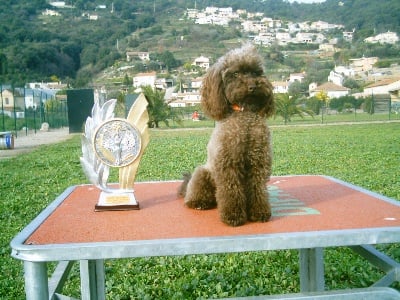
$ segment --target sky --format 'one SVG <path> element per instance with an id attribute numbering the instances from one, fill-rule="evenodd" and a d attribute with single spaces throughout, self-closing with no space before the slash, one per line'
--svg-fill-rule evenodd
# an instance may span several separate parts
<path id="1" fill-rule="evenodd" d="M 325 2 L 325 0 L 289 0 L 289 2 L 294 2 L 296 1 L 300 3 L 316 3 Z"/>

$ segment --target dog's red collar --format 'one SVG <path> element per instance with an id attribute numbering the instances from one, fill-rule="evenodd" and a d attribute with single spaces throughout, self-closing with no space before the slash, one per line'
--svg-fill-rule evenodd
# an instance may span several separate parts
<path id="1" fill-rule="evenodd" d="M 232 107 L 233 110 L 237 112 L 242 112 L 244 109 L 244 107 L 240 106 L 237 104 L 233 104 Z"/>

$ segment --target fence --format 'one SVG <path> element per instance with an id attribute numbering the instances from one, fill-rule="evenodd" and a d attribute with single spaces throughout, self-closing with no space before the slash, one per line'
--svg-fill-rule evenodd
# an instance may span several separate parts
<path id="1" fill-rule="evenodd" d="M 41 93 L 36 99 L 33 93 L 31 97 L 33 100 L 30 107 L 26 101 L 27 96 L 26 96 L 25 92 L 21 95 L 14 89 L 6 96 L 3 89 L 2 91 L 0 101 L 0 131 L 7 132 L 12 132 L 14 136 L 18 136 L 20 134 L 27 134 L 28 132 L 33 130 L 35 132 L 40 129 L 44 122 L 48 123 L 50 128 L 59 128 L 68 126 L 68 111 L 67 102 L 58 100 L 54 98 L 48 98 L 48 96 Z"/>
<path id="2" fill-rule="evenodd" d="M 325 117 L 328 121 L 331 117 L 331 119 L 339 121 L 355 121 L 353 122 L 362 121 L 379 121 L 396 120 L 400 120 L 400 103 L 392 101 L 389 95 L 376 95 L 361 99 L 362 101 L 357 104 L 357 101 L 354 101 L 353 105 L 350 103 L 344 103 L 339 110 L 332 109 L 328 109 L 325 107 L 323 107 L 320 112 L 322 116 L 325 112 Z M 323 119 L 323 116 L 320 117 Z"/>
<path id="3" fill-rule="evenodd" d="M 0 95 L 0 132 L 12 132 L 14 136 L 22 135 L 26 135 L 30 132 L 39 130 L 44 122 L 48 123 L 50 128 L 69 127 L 68 108 L 67 100 L 58 100 L 53 96 L 40 92 L 35 94 L 31 89 L 28 93 L 25 89 L 10 89 L 6 95 L 5 89 L 2 89 Z M 306 116 L 303 118 L 296 116 L 291 116 L 290 125 L 301 124 L 349 122 L 400 120 L 400 101 L 392 102 L 389 96 L 380 96 L 376 95 L 359 103 L 345 103 L 336 107 L 332 101 L 330 108 L 323 107 L 313 116 Z M 191 118 L 193 111 L 198 110 L 202 117 L 202 113 L 199 106 L 187 108 L 173 108 L 174 112 L 179 114 L 186 120 L 190 121 L 183 124 L 175 124 L 172 119 L 171 127 L 199 127 L 206 126 L 204 122 L 192 122 Z M 269 123 L 273 125 L 278 124 L 283 124 L 282 117 L 279 115 L 270 119 Z M 10 96 L 14 96 L 11 107 L 7 101 Z M 76 109 L 81 110 L 81 106 Z M 215 125 L 212 121 L 210 124 Z"/>

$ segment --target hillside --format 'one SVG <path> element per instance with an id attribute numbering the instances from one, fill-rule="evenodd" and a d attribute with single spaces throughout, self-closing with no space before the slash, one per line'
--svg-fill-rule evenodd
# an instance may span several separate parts
<path id="1" fill-rule="evenodd" d="M 185 9 L 196 7 L 200 9 L 210 6 L 241 8 L 256 12 L 263 12 L 265 16 L 287 20 L 320 20 L 343 24 L 349 30 L 356 29 L 355 43 L 375 32 L 392 31 L 400 32 L 400 2 L 396 0 L 377 1 L 373 0 L 329 0 L 320 4 L 301 4 L 278 0 L 256 0 L 252 1 L 230 0 L 156 0 L 152 1 L 140 0 L 134 1 L 124 0 L 114 1 L 108 0 L 68 1 L 73 7 L 58 8 L 51 6 L 46 0 L 22 1 L 2 0 L 3 7 L 9 8 L 0 10 L 0 83 L 11 83 L 21 85 L 28 81 L 36 81 L 61 80 L 70 82 L 75 86 L 87 86 L 96 74 L 113 65 L 119 60 L 124 60 L 126 49 L 132 49 L 148 51 L 158 54 L 172 53 L 177 63 L 182 64 L 196 56 L 203 54 L 215 59 L 243 38 L 237 29 L 218 26 L 198 26 L 184 19 Z M 60 15 L 43 15 L 47 8 Z"/>

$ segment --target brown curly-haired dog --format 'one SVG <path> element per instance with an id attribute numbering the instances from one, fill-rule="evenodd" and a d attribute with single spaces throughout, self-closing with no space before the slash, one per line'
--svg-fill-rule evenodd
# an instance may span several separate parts
<path id="1" fill-rule="evenodd" d="M 178 194 L 185 197 L 185 204 L 189 207 L 197 209 L 209 209 L 218 206 L 221 220 L 228 225 L 237 226 L 244 224 L 247 220 L 252 221 L 266 221 L 271 217 L 271 212 L 265 185 L 271 175 L 272 153 L 270 142 L 270 135 L 266 122 L 266 117 L 271 116 L 274 108 L 273 93 L 272 85 L 263 74 L 263 62 L 253 45 L 248 44 L 238 49 L 232 50 L 218 60 L 208 71 L 203 81 L 202 94 L 202 106 L 205 113 L 217 122 L 208 145 L 208 158 L 205 165 L 197 167 L 192 176 L 187 174 Z"/>

